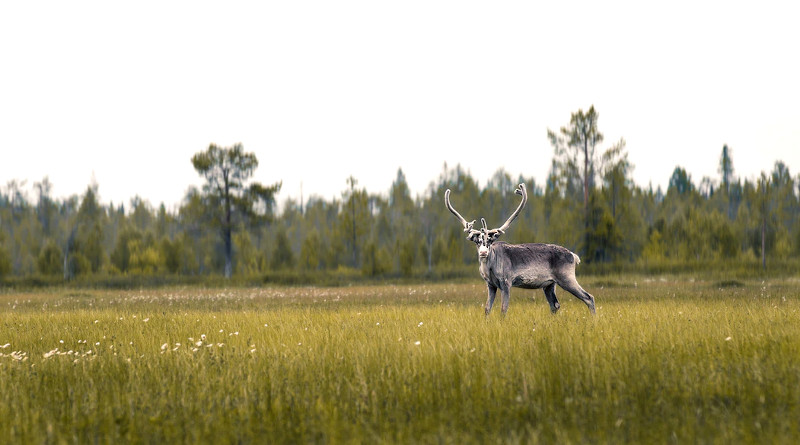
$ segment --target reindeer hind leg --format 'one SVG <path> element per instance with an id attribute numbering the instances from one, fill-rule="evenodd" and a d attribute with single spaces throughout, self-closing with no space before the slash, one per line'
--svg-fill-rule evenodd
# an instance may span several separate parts
<path id="1" fill-rule="evenodd" d="M 549 304 L 550 305 L 551 313 L 554 314 L 560 309 L 560 304 L 556 296 L 555 289 L 555 282 L 553 282 L 544 287 L 544 293 Z"/>
<path id="2" fill-rule="evenodd" d="M 570 277 L 558 283 L 563 289 L 571 293 L 586 304 L 593 316 L 596 313 L 595 308 L 595 302 L 594 297 L 582 288 L 574 277 Z"/>

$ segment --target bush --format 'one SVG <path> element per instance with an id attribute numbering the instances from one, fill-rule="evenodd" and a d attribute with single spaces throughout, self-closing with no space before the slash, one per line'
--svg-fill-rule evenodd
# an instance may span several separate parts
<path id="1" fill-rule="evenodd" d="M 0 245 L 0 277 L 4 277 L 6 275 L 10 274 L 12 269 L 11 265 L 10 256 L 4 247 L 4 246 Z"/>
<path id="2" fill-rule="evenodd" d="M 52 240 L 49 240 L 41 250 L 37 259 L 37 269 L 40 274 L 47 276 L 57 275 L 63 273 L 63 256 L 61 250 Z"/>

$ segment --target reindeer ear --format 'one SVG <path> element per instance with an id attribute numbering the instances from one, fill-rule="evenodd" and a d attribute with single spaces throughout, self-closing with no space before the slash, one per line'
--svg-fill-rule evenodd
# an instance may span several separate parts
<path id="1" fill-rule="evenodd" d="M 489 239 L 489 240 L 493 241 L 500 237 L 504 232 L 498 229 L 493 229 L 488 231 L 487 230 L 487 235 Z"/>
<path id="2" fill-rule="evenodd" d="M 470 241 L 477 243 L 479 242 L 480 232 L 481 231 L 474 230 L 470 230 L 470 231 L 466 238 Z"/>

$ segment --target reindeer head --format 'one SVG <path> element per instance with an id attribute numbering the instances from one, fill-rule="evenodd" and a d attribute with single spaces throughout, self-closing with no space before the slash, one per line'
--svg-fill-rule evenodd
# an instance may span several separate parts
<path id="1" fill-rule="evenodd" d="M 467 239 L 475 243 L 478 248 L 478 254 L 479 260 L 483 262 L 487 260 L 492 243 L 500 237 L 509 227 L 512 222 L 519 214 L 526 203 L 527 199 L 526 190 L 524 184 L 520 184 L 515 190 L 515 193 L 522 196 L 522 200 L 519 206 L 501 227 L 494 229 L 488 229 L 485 219 L 481 218 L 482 228 L 478 230 L 473 229 L 475 221 L 468 222 L 454 209 L 450 202 L 450 191 L 448 188 L 445 193 L 445 203 L 448 209 L 459 221 L 463 225 L 464 230 L 467 234 Z"/>

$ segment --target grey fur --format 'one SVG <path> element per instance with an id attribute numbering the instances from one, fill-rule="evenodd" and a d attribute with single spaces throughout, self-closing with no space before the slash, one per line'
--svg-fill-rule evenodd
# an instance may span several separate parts
<path id="1" fill-rule="evenodd" d="M 581 262 L 579 256 L 562 246 L 539 243 L 511 244 L 494 241 L 507 230 L 511 223 L 519 214 L 528 199 L 523 183 L 514 192 L 523 196 L 522 203 L 501 228 L 488 230 L 485 222 L 482 217 L 482 230 L 472 230 L 473 223 L 468 223 L 452 206 L 449 199 L 450 189 L 445 192 L 446 205 L 462 224 L 469 240 L 475 242 L 478 248 L 481 277 L 487 282 L 488 296 L 484 313 L 489 316 L 498 288 L 501 292 L 502 299 L 501 312 L 504 316 L 508 308 L 511 287 L 530 289 L 543 288 L 552 313 L 556 313 L 560 307 L 555 291 L 555 283 L 571 293 L 586 304 L 592 314 L 596 314 L 594 297 L 583 289 L 577 281 L 575 274 L 575 266 Z"/>

